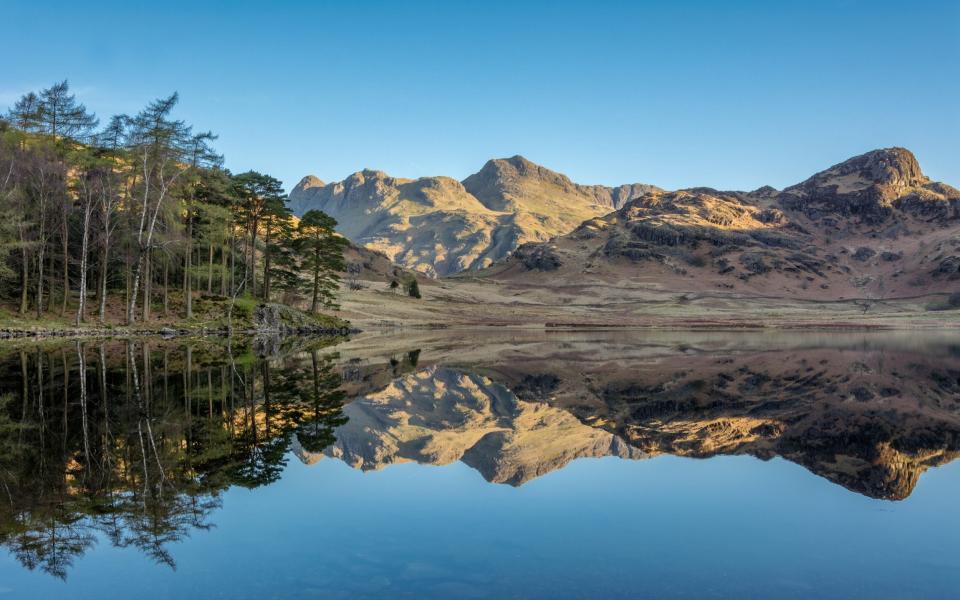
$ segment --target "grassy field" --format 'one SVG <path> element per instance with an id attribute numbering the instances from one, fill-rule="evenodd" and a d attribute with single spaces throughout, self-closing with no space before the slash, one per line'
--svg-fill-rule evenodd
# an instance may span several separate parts
<path id="1" fill-rule="evenodd" d="M 463 277 L 454 279 L 434 280 L 421 285 L 422 299 L 415 299 L 377 284 L 355 291 L 344 291 L 341 297 L 342 310 L 337 314 L 362 328 L 479 326 L 486 327 L 545 328 L 823 328 L 960 328 L 960 310 L 929 310 L 938 297 L 876 300 L 811 301 L 786 298 L 749 296 L 720 292 L 671 292 L 628 284 L 544 286 Z"/>

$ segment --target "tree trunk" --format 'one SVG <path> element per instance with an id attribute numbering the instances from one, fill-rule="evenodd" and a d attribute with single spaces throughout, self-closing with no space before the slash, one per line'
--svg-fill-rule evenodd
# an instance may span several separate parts
<path id="1" fill-rule="evenodd" d="M 49 310 L 54 310 L 53 305 L 54 298 L 55 280 L 54 258 L 55 254 L 52 247 L 48 255 L 48 260 L 47 271 L 48 275 L 47 290 L 47 305 Z"/>
<path id="2" fill-rule="evenodd" d="M 249 260 L 247 259 L 248 255 L 249 243 L 249 235 L 244 235 L 242 240 L 243 260 L 243 267 L 244 269 L 242 282 L 248 281 L 249 273 Z"/>
<path id="3" fill-rule="evenodd" d="M 152 252 L 148 251 L 145 256 L 144 261 L 143 305 L 143 322 L 148 321 L 151 317 L 152 285 Z"/>
<path id="4" fill-rule="evenodd" d="M 124 260 L 126 268 L 125 273 L 125 282 L 124 305 L 128 307 L 130 300 L 130 296 L 132 273 L 132 262 L 130 254 L 129 244 L 128 242 L 126 249 Z"/>
<path id="5" fill-rule="evenodd" d="M 98 284 L 99 303 L 98 318 L 101 325 L 105 323 L 105 312 L 107 289 L 109 261 L 110 233 L 110 212 L 107 206 L 102 204 L 103 228 L 103 237 L 100 261 L 99 286 Z M 103 197 L 102 201 L 107 201 Z"/>
<path id="6" fill-rule="evenodd" d="M 29 257 L 24 230 L 25 225 L 22 221 L 18 226 L 19 240 L 21 244 L 21 255 L 22 259 L 21 272 L 20 305 L 19 312 L 21 316 L 25 315 L 28 309 L 29 261 Z"/>
<path id="7" fill-rule="evenodd" d="M 65 210 L 63 215 L 62 236 L 63 276 L 63 292 L 61 312 L 61 317 L 65 317 L 67 310 L 67 305 L 69 289 L 69 258 L 68 235 L 69 232 L 66 212 Z"/>
<path id="8" fill-rule="evenodd" d="M 235 283 L 235 266 L 236 244 L 235 234 L 231 230 L 230 253 L 230 269 L 229 286 L 231 298 L 236 294 Z"/>
<path id="9" fill-rule="evenodd" d="M 165 254 L 164 261 L 164 273 L 163 296 L 163 307 L 164 317 L 169 316 L 169 256 Z"/>
<path id="10" fill-rule="evenodd" d="M 89 201 L 85 207 L 82 235 L 80 273 L 79 297 L 76 321 L 78 328 L 85 319 L 85 306 L 87 291 L 87 262 L 89 235 L 89 226 L 92 208 Z"/>
<path id="11" fill-rule="evenodd" d="M 28 290 L 29 257 L 25 246 L 22 251 L 21 287 L 20 296 L 20 306 L 19 311 L 20 315 L 25 315 L 28 309 Z"/>
<path id="12" fill-rule="evenodd" d="M 207 295 L 212 294 L 213 274 L 214 248 L 211 242 L 208 246 L 208 274 L 207 291 Z"/>
<path id="13" fill-rule="evenodd" d="M 109 255 L 109 242 L 105 241 L 101 250 L 98 292 L 99 298 L 98 319 L 101 326 L 105 321 L 105 312 L 107 289 L 108 263 Z"/>
<path id="14" fill-rule="evenodd" d="M 43 312 L 43 282 L 44 278 L 43 269 L 43 242 L 41 238 L 37 260 L 37 267 L 38 271 L 36 291 L 36 311 L 38 319 L 42 318 Z"/>
<path id="15" fill-rule="evenodd" d="M 251 230 L 251 258 L 250 263 L 251 285 L 251 293 L 252 297 L 256 298 L 256 244 L 258 224 L 255 220 Z"/>
<path id="16" fill-rule="evenodd" d="M 319 280 L 320 270 L 320 250 L 318 246 L 315 251 L 314 279 L 313 286 L 313 294 L 311 308 L 311 312 L 317 313 L 318 309 Z"/>
<path id="17" fill-rule="evenodd" d="M 221 245 L 221 262 L 220 285 L 220 296 L 227 296 L 226 285 L 227 261 L 227 249 L 225 245 Z"/>
<path id="18" fill-rule="evenodd" d="M 272 229 L 268 221 L 265 235 L 264 270 L 263 298 L 265 302 L 270 302 L 270 277 L 271 255 L 271 237 Z"/>
<path id="19" fill-rule="evenodd" d="M 192 209 L 187 216 L 186 248 L 185 255 L 184 290 L 185 318 L 192 318 L 192 283 L 191 279 L 192 245 L 193 226 Z"/>
<path id="20" fill-rule="evenodd" d="M 130 282 L 130 286 L 128 294 L 129 301 L 127 307 L 126 321 L 127 325 L 132 325 L 137 320 L 135 315 L 137 296 L 139 289 L 140 279 L 143 272 L 145 260 L 145 254 L 140 248 L 137 258 Z"/>

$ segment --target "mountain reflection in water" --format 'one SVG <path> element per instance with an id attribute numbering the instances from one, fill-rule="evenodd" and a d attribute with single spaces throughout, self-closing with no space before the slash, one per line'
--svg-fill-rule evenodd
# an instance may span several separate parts
<path id="1" fill-rule="evenodd" d="M 440 349 L 419 354 L 418 369 L 387 382 L 373 377 L 361 397 L 344 407 L 349 420 L 335 431 L 337 441 L 323 452 L 362 469 L 376 469 L 400 461 L 441 464 L 459 460 L 479 470 L 488 481 L 517 485 L 585 456 L 649 457 L 664 454 L 699 458 L 745 454 L 765 460 L 779 455 L 851 490 L 875 498 L 897 500 L 909 497 L 923 471 L 954 459 L 960 451 L 960 339 L 947 337 L 919 341 L 908 336 L 879 334 L 774 337 L 733 335 L 660 334 L 656 337 L 557 335 L 536 339 L 494 340 L 490 350 L 472 340 L 459 343 L 441 337 L 420 342 Z"/>
<path id="2" fill-rule="evenodd" d="M 764 336 L 733 334 L 569 334 L 461 335 L 431 332 L 401 336 L 364 335 L 336 346 L 330 341 L 293 340 L 281 345 L 248 341 L 164 341 L 24 343 L 0 349 L 0 542 L 25 566 L 65 578 L 74 560 L 105 540 L 118 547 L 135 547 L 161 564 L 176 565 L 168 546 L 193 532 L 213 526 L 223 491 L 233 486 L 256 488 L 279 480 L 291 455 L 309 463 L 328 457 L 366 471 L 404 462 L 439 465 L 462 461 L 491 482 L 518 486 L 584 457 L 648 458 L 663 454 L 702 458 L 718 455 L 751 455 L 764 460 L 781 456 L 842 487 L 871 498 L 897 500 L 909 497 L 924 470 L 949 462 L 960 452 L 960 341 L 949 337 L 914 337 L 890 334 Z"/>

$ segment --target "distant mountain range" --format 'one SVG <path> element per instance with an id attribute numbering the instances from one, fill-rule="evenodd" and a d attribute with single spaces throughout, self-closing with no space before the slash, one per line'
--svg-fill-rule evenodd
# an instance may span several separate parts
<path id="1" fill-rule="evenodd" d="M 320 209 L 337 219 L 340 233 L 362 246 L 381 252 L 400 265 L 434 276 L 444 276 L 465 270 L 483 268 L 505 258 L 523 243 L 547 240 L 571 231 L 585 220 L 606 214 L 629 201 L 659 188 L 644 183 L 612 187 L 574 184 L 568 177 L 535 164 L 520 156 L 488 161 L 479 172 L 460 181 L 447 177 L 426 177 L 414 180 L 392 177 L 380 171 L 366 170 L 355 173 L 343 181 L 327 184 L 312 176 L 304 177 L 290 194 L 289 205 L 298 216 L 311 209 Z"/>
<path id="2" fill-rule="evenodd" d="M 709 289 L 814 299 L 873 298 L 960 291 L 960 190 L 925 177 L 914 155 L 901 147 L 873 151 L 844 161 L 780 192 L 770 186 L 747 192 L 694 188 L 670 192 L 643 183 L 612 187 L 575 184 L 567 177 L 517 156 L 489 161 L 479 172 L 459 182 L 446 176 L 399 180 L 378 171 L 363 170 L 338 183 L 327 184 L 306 176 L 290 194 L 290 207 L 299 214 L 316 207 L 337 218 L 340 232 L 358 244 L 379 251 L 398 264 L 434 276 L 446 276 L 470 269 L 482 278 L 569 283 L 587 279 L 648 281 L 665 289 L 702 290 Z"/>

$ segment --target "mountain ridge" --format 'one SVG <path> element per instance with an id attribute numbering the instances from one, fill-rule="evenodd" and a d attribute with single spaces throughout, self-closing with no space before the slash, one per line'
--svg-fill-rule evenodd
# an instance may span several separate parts
<path id="1" fill-rule="evenodd" d="M 781 192 L 765 187 L 751 192 L 725 191 L 703 188 L 649 192 L 606 215 L 587 220 L 570 233 L 545 242 L 522 244 L 508 259 L 476 274 L 480 278 L 547 286 L 591 280 L 648 282 L 653 287 L 685 291 L 720 289 L 753 295 L 763 294 L 816 300 L 861 298 L 876 301 L 889 297 L 960 291 L 960 190 L 926 178 L 912 152 L 897 147 L 875 150 L 838 163 Z"/>
<path id="2" fill-rule="evenodd" d="M 659 189 L 651 185 L 635 183 L 616 187 L 577 185 L 566 176 L 536 164 L 517 154 L 510 158 L 490 160 L 476 173 L 460 181 L 445 176 L 423 177 L 416 179 L 397 178 L 373 169 L 357 171 L 341 181 L 326 183 L 312 175 L 305 176 L 290 193 L 289 205 L 298 216 L 315 207 L 338 219 L 339 232 L 361 245 L 382 252 L 400 265 L 434 276 L 443 276 L 466 270 L 483 268 L 505 258 L 521 243 L 546 240 L 571 230 L 586 219 L 601 215 L 644 193 Z"/>

